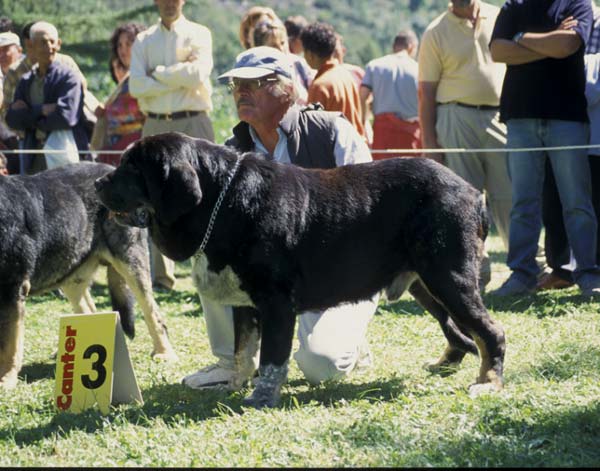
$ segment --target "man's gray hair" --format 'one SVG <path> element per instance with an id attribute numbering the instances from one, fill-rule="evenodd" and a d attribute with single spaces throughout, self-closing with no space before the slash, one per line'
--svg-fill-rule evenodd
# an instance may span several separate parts
<path id="1" fill-rule="evenodd" d="M 294 80 L 288 78 L 279 74 L 276 75 L 278 80 L 274 84 L 271 90 L 271 95 L 278 97 L 287 96 L 289 99 L 291 105 L 296 103 L 299 98 L 299 94 L 297 86 Z"/>
<path id="2" fill-rule="evenodd" d="M 35 23 L 31 26 L 29 36 L 32 41 L 36 35 L 39 35 L 44 33 L 48 33 L 52 38 L 57 39 L 59 38 L 58 31 L 56 27 L 50 23 L 44 21 L 40 21 Z"/>

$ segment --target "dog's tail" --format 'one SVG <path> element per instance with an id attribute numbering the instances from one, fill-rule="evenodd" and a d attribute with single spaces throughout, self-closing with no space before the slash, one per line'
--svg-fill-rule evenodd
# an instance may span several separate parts
<path id="1" fill-rule="evenodd" d="M 111 300 L 113 310 L 119 312 L 122 327 L 125 334 L 132 340 L 135 335 L 135 327 L 134 296 L 126 284 L 124 279 L 112 266 L 108 266 L 107 271 L 107 277 L 109 293 Z"/>

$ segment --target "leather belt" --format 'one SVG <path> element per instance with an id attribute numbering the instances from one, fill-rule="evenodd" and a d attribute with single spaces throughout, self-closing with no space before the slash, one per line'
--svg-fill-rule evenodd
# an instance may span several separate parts
<path id="1" fill-rule="evenodd" d="M 475 105 L 458 102 L 447 102 L 445 103 L 439 103 L 444 105 L 448 104 L 452 104 L 463 107 L 476 109 L 481 110 L 499 110 L 499 106 L 487 105 Z"/>
<path id="2" fill-rule="evenodd" d="M 184 118 L 191 117 L 199 115 L 202 111 L 178 111 L 180 112 L 169 113 L 165 113 L 167 114 L 148 112 L 147 115 L 148 117 L 153 119 L 169 121 L 176 120 Z"/>

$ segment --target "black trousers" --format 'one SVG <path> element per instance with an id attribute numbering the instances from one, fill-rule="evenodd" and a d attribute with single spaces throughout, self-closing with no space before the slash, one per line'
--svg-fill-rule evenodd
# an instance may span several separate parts
<path id="1" fill-rule="evenodd" d="M 554 274 L 568 281 L 572 281 L 572 272 L 560 267 L 570 262 L 570 248 L 564 224 L 563 210 L 551 165 L 549 159 L 546 159 L 542 204 L 542 218 L 545 229 L 545 237 L 544 241 L 547 264 L 552 269 Z M 592 186 L 592 201 L 596 217 L 600 221 L 600 156 L 590 154 L 589 158 Z M 600 237 L 597 239 L 597 263 L 600 263 Z"/>

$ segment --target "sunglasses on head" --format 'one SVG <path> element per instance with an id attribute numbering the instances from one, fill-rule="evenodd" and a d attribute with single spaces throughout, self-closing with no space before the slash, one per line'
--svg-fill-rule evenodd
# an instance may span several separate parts
<path id="1" fill-rule="evenodd" d="M 279 79 L 273 76 L 271 77 L 267 77 L 256 79 L 249 79 L 233 78 L 229 81 L 228 86 L 229 90 L 232 91 L 239 89 L 243 87 L 248 89 L 251 91 L 255 91 L 266 86 L 269 82 L 275 82 Z"/>

